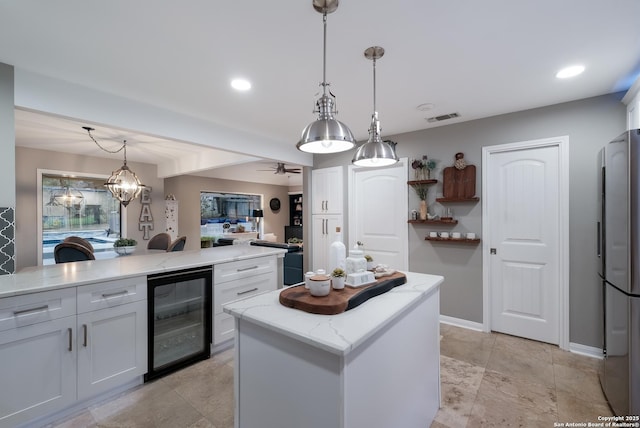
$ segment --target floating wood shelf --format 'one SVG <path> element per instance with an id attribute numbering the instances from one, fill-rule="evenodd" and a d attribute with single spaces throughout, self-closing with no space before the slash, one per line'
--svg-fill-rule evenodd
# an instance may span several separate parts
<path id="1" fill-rule="evenodd" d="M 439 181 L 436 179 L 430 179 L 426 180 L 418 180 L 408 181 L 407 184 L 410 185 L 416 185 L 425 184 L 427 185 L 431 184 L 435 184 Z"/>
<path id="2" fill-rule="evenodd" d="M 472 244 L 476 244 L 480 242 L 480 238 L 472 239 L 460 238 L 456 239 L 452 238 L 428 237 L 426 237 L 425 240 L 432 241 L 446 242 L 459 243 Z"/>
<path id="3" fill-rule="evenodd" d="M 456 220 L 447 221 L 439 220 L 408 220 L 408 223 L 413 224 L 434 224 L 451 225 L 455 225 L 459 222 Z"/>
<path id="4" fill-rule="evenodd" d="M 446 198 L 442 197 L 444 198 L 436 198 L 436 201 L 439 202 L 475 202 L 479 201 L 479 197 L 463 198 Z"/>

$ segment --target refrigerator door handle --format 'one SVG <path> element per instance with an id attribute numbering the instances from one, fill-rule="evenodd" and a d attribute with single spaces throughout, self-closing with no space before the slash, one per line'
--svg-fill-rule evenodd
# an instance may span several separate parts
<path id="1" fill-rule="evenodd" d="M 599 258 L 601 258 L 601 243 L 602 245 L 601 238 L 602 238 L 601 233 L 601 222 L 598 221 L 597 224 L 597 247 L 596 251 L 598 259 Z"/>

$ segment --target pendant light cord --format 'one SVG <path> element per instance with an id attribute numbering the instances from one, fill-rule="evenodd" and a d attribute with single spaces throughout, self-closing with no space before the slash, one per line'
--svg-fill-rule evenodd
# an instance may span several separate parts
<path id="1" fill-rule="evenodd" d="M 374 56 L 373 61 L 373 105 L 374 115 L 377 111 L 376 108 L 376 59 Z"/>
<path id="2" fill-rule="evenodd" d="M 326 55 L 327 33 L 327 14 L 326 10 L 323 14 L 323 80 L 322 84 L 323 88 L 323 93 L 326 97 L 327 92 L 326 71 Z"/>
<path id="3" fill-rule="evenodd" d="M 88 133 L 89 136 L 98 147 L 104 151 L 108 153 L 114 154 L 119 152 L 123 150 L 124 148 L 125 165 L 126 163 L 126 141 L 125 139 L 123 144 L 119 149 L 115 150 L 110 150 L 105 148 L 95 139 L 91 133 L 94 129 L 89 127 L 83 127 Z"/>

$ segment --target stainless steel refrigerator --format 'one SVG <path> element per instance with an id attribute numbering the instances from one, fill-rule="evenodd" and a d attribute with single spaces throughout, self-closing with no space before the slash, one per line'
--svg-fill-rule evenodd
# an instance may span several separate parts
<path id="1" fill-rule="evenodd" d="M 616 415 L 640 415 L 640 130 L 636 129 L 624 133 L 606 145 L 599 154 L 599 189 L 600 209 L 598 225 L 598 255 L 600 259 L 599 275 L 602 282 L 604 313 L 604 365 L 600 375 L 601 385 L 611 407 Z"/>

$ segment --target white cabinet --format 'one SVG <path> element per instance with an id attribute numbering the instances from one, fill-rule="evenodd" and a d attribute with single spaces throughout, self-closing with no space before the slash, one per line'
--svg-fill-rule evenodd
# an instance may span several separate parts
<path id="1" fill-rule="evenodd" d="M 312 214 L 343 214 L 343 168 L 340 166 L 335 167 L 312 170 L 311 192 L 312 208 Z"/>
<path id="2" fill-rule="evenodd" d="M 37 420 L 65 409 L 85 399 L 126 384 L 145 374 L 147 365 L 147 320 L 146 277 L 140 277 L 5 298 L 0 300 L 0 386 L 0 427 L 11 427 Z"/>
<path id="3" fill-rule="evenodd" d="M 146 276 L 84 286 L 78 288 L 77 344 L 78 360 L 78 399 L 82 400 L 127 383 L 147 373 L 147 323 Z"/>
<path id="4" fill-rule="evenodd" d="M 76 302 L 75 287 L 15 297 L 0 299 L 0 390 L 0 427 L 11 427 L 59 410 L 74 403 L 76 399 L 76 372 L 75 323 Z"/>
<path id="5" fill-rule="evenodd" d="M 335 236 L 336 227 L 342 227 L 343 219 L 343 168 L 338 166 L 329 168 L 317 169 L 312 171 L 311 195 L 312 205 L 312 226 L 311 245 L 312 257 L 311 270 L 328 269 L 329 247 Z"/>
<path id="6" fill-rule="evenodd" d="M 223 313 L 222 305 L 229 302 L 258 294 L 267 291 L 276 290 L 278 286 L 277 279 L 277 263 L 283 261 L 275 256 L 269 256 L 218 264 L 214 265 L 213 298 L 213 345 L 215 346 L 234 338 L 235 329 L 233 316 Z"/>
<path id="7" fill-rule="evenodd" d="M 329 254 L 330 246 L 336 235 L 336 226 L 342 229 L 343 215 L 312 215 L 312 251 L 313 257 L 311 270 L 315 271 L 319 269 L 328 269 Z"/>

